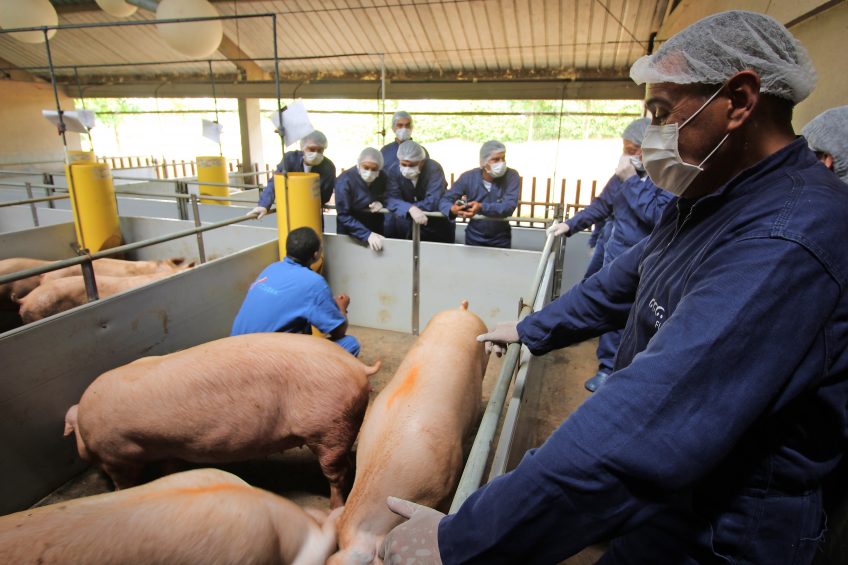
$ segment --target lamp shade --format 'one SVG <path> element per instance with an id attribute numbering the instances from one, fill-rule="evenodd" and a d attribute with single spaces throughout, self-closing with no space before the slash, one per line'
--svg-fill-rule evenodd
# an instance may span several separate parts
<path id="1" fill-rule="evenodd" d="M 7 29 L 31 27 L 54 26 L 58 24 L 58 14 L 49 0 L 29 0 L 25 1 L 15 0 L 0 0 L 0 27 Z M 13 38 L 26 43 L 44 43 L 44 33 L 40 31 L 31 32 L 22 32 L 10 34 Z M 55 29 L 48 31 L 48 39 L 57 33 Z"/>
<path id="2" fill-rule="evenodd" d="M 137 11 L 137 6 L 132 5 L 123 0 L 96 0 L 97 5 L 105 12 L 115 17 L 120 17 L 122 18 L 129 17 Z"/>
<path id="3" fill-rule="evenodd" d="M 158 31 L 163 40 L 172 48 L 188 56 L 200 58 L 206 57 L 213 53 L 219 47 L 223 34 L 223 25 L 219 19 L 201 22 L 157 24 Z M 206 0 L 162 0 L 157 9 L 156 14 L 157 20 L 185 18 L 208 17 L 215 17 L 219 15 L 216 9 Z"/>

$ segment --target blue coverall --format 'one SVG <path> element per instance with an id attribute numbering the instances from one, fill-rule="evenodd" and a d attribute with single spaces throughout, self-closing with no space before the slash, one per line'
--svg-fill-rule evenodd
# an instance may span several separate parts
<path id="1" fill-rule="evenodd" d="M 233 323 L 231 335 L 271 332 L 284 332 L 312 334 L 311 326 L 328 335 L 347 320 L 340 310 L 325 279 L 307 267 L 287 257 L 282 261 L 273 263 L 264 269 L 251 286 Z M 346 335 L 334 342 L 357 357 L 360 351 L 360 344 L 354 336 Z"/>
<path id="2" fill-rule="evenodd" d="M 588 243 L 590 248 L 594 249 L 589 265 L 583 278 L 587 278 L 599 271 L 603 267 L 604 251 L 604 246 L 611 232 L 613 223 L 614 216 L 612 215 L 595 223 Z M 617 176 L 613 175 L 608 181 L 603 189 L 602 193 L 613 193 L 619 189 L 622 182 Z"/>
<path id="3" fill-rule="evenodd" d="M 694 202 L 680 199 L 669 206 L 651 236 L 518 326 L 520 338 L 534 354 L 542 354 L 626 324 L 614 371 L 607 383 L 581 405 L 539 448 L 528 452 L 515 470 L 481 488 L 439 525 L 438 538 L 443 563 L 554 563 L 599 540 L 613 539 L 602 563 L 687 564 L 703 563 L 801 564 L 811 562 L 825 527 L 820 495 L 822 478 L 837 466 L 845 449 L 848 396 L 848 188 L 818 162 L 803 137 L 740 173 L 717 191 Z"/>
<path id="4" fill-rule="evenodd" d="M 671 194 L 655 186 L 647 176 L 633 175 L 623 182 L 615 183 L 611 179 L 601 194 L 588 206 L 566 221 L 570 228 L 568 235 L 577 233 L 602 220 L 612 219 L 612 228 L 604 243 L 604 266 L 652 232 L 666 205 L 672 198 Z M 597 350 L 599 370 L 608 373 L 612 372 L 615 356 L 619 345 L 621 334 L 620 330 L 604 333 L 600 338 Z"/>
<path id="5" fill-rule="evenodd" d="M 429 217 L 427 225 L 421 225 L 421 240 L 428 241 L 455 243 L 455 223 L 450 218 L 450 206 L 442 198 L 446 191 L 446 182 L 443 170 L 439 163 L 431 159 L 424 159 L 420 165 L 421 171 L 416 183 L 404 178 L 397 166 L 389 172 L 386 192 L 387 206 L 397 217 L 399 227 L 403 230 L 407 238 L 411 237 L 411 220 L 408 214 L 410 207 L 414 205 L 426 212 L 442 212 L 446 218 Z"/>
<path id="6" fill-rule="evenodd" d="M 400 233 L 396 218 L 393 214 L 373 213 L 369 211 L 369 205 L 376 200 L 385 206 L 386 202 L 385 192 L 387 180 L 387 176 L 384 171 L 380 171 L 379 175 L 370 185 L 366 184 L 359 174 L 358 167 L 352 167 L 344 172 L 337 178 L 335 187 L 337 218 L 337 233 L 347 234 L 365 243 L 372 231 L 384 236 L 398 238 L 405 237 L 405 233 Z"/>
<path id="7" fill-rule="evenodd" d="M 493 179 L 490 190 L 483 185 L 482 168 L 475 168 L 464 173 L 454 182 L 450 190 L 442 198 L 448 209 L 465 194 L 468 202 L 476 201 L 483 205 L 480 213 L 486 216 L 506 218 L 512 215 L 517 206 L 520 192 L 520 176 L 514 169 L 508 168 L 503 176 Z M 469 220 L 465 232 L 465 244 L 468 245 L 511 248 L 511 229 L 508 222 L 487 220 Z"/>
<path id="8" fill-rule="evenodd" d="M 391 142 L 383 146 L 380 150 L 384 160 L 383 169 L 388 173 L 397 169 L 399 161 L 397 157 L 397 154 L 400 144 L 396 139 Z M 425 152 L 425 158 L 429 158 L 429 154 L 426 149 L 422 147 Z"/>
<path id="9" fill-rule="evenodd" d="M 310 172 L 319 174 L 319 179 L 322 205 L 327 203 L 332 196 L 336 180 L 336 168 L 332 161 L 325 157 L 317 166 L 312 166 Z M 298 150 L 285 153 L 283 161 L 279 163 L 275 170 L 275 173 L 288 172 L 304 172 L 303 151 Z M 273 174 L 262 193 L 259 200 L 258 205 L 270 209 L 271 204 L 273 204 L 275 199 L 274 184 Z"/>

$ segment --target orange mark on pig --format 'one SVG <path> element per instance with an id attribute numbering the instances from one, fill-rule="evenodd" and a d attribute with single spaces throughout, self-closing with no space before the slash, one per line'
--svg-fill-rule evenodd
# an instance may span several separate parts
<path id="1" fill-rule="evenodd" d="M 175 495 L 199 495 L 218 492 L 231 491 L 245 491 L 253 488 L 248 485 L 244 485 L 228 483 L 221 483 L 204 486 L 192 487 L 190 486 L 180 487 L 145 493 L 140 493 L 137 499 L 141 500 L 165 497 Z"/>
<path id="2" fill-rule="evenodd" d="M 397 390 L 394 391 L 387 401 L 387 407 L 390 407 L 397 398 L 403 396 L 408 395 L 416 383 L 418 377 L 419 369 L 417 366 L 413 366 Z"/>

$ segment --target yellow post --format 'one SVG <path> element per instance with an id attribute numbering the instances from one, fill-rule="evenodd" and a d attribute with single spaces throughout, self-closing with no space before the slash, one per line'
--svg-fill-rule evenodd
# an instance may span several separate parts
<path id="1" fill-rule="evenodd" d="M 274 174 L 276 212 L 279 236 L 279 250 L 281 260 L 285 255 L 285 248 L 287 236 L 291 230 L 306 226 L 312 228 L 322 240 L 322 219 L 319 177 L 318 173 L 308 173 L 292 172 L 284 176 L 280 174 Z M 319 272 L 323 264 L 323 257 L 311 266 L 314 271 Z"/>
<path id="2" fill-rule="evenodd" d="M 95 163 L 96 159 L 95 155 L 93 151 L 89 151 L 67 150 L 67 161 L 71 164 L 83 162 L 88 162 Z"/>
<path id="3" fill-rule="evenodd" d="M 229 180 L 228 177 L 225 160 L 223 156 L 200 156 L 196 158 L 198 177 L 198 183 L 209 182 L 227 184 Z M 225 197 L 229 196 L 229 188 L 226 186 L 208 185 L 200 184 L 199 189 L 200 194 L 221 197 Z M 206 204 L 211 204 L 228 205 L 229 203 L 225 201 L 201 199 L 200 202 Z"/>
<path id="4" fill-rule="evenodd" d="M 108 165 L 84 160 L 71 163 L 65 167 L 69 172 L 69 184 L 76 234 L 79 246 L 93 252 L 122 245 L 122 239 L 112 179 Z"/>

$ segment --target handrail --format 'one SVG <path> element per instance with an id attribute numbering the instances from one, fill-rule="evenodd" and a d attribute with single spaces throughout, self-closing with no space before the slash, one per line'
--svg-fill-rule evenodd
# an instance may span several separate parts
<path id="1" fill-rule="evenodd" d="M 522 344 L 513 343 L 508 346 L 502 367 L 484 414 L 450 508 L 450 513 L 455 513 L 467 498 L 480 487 L 487 462 L 511 380 L 515 372 L 519 360 Z M 556 236 L 549 234 L 533 279 L 527 299 L 522 299 L 521 307 L 518 317 L 519 322 L 529 314 L 536 299 Z"/>
<path id="2" fill-rule="evenodd" d="M 51 201 L 65 199 L 69 199 L 71 195 L 55 195 L 57 196 L 39 197 L 28 199 L 12 201 L 4 201 L 0 202 L 0 208 L 13 206 L 20 205 L 33 204 L 39 202 Z"/>
<path id="3" fill-rule="evenodd" d="M 255 213 L 233 218 L 180 231 L 96 252 L 82 255 L 73 258 L 61 260 L 37 267 L 0 276 L 0 284 L 3 284 L 42 274 L 63 268 L 80 264 L 102 258 L 174 240 L 249 220 L 256 218 Z"/>

